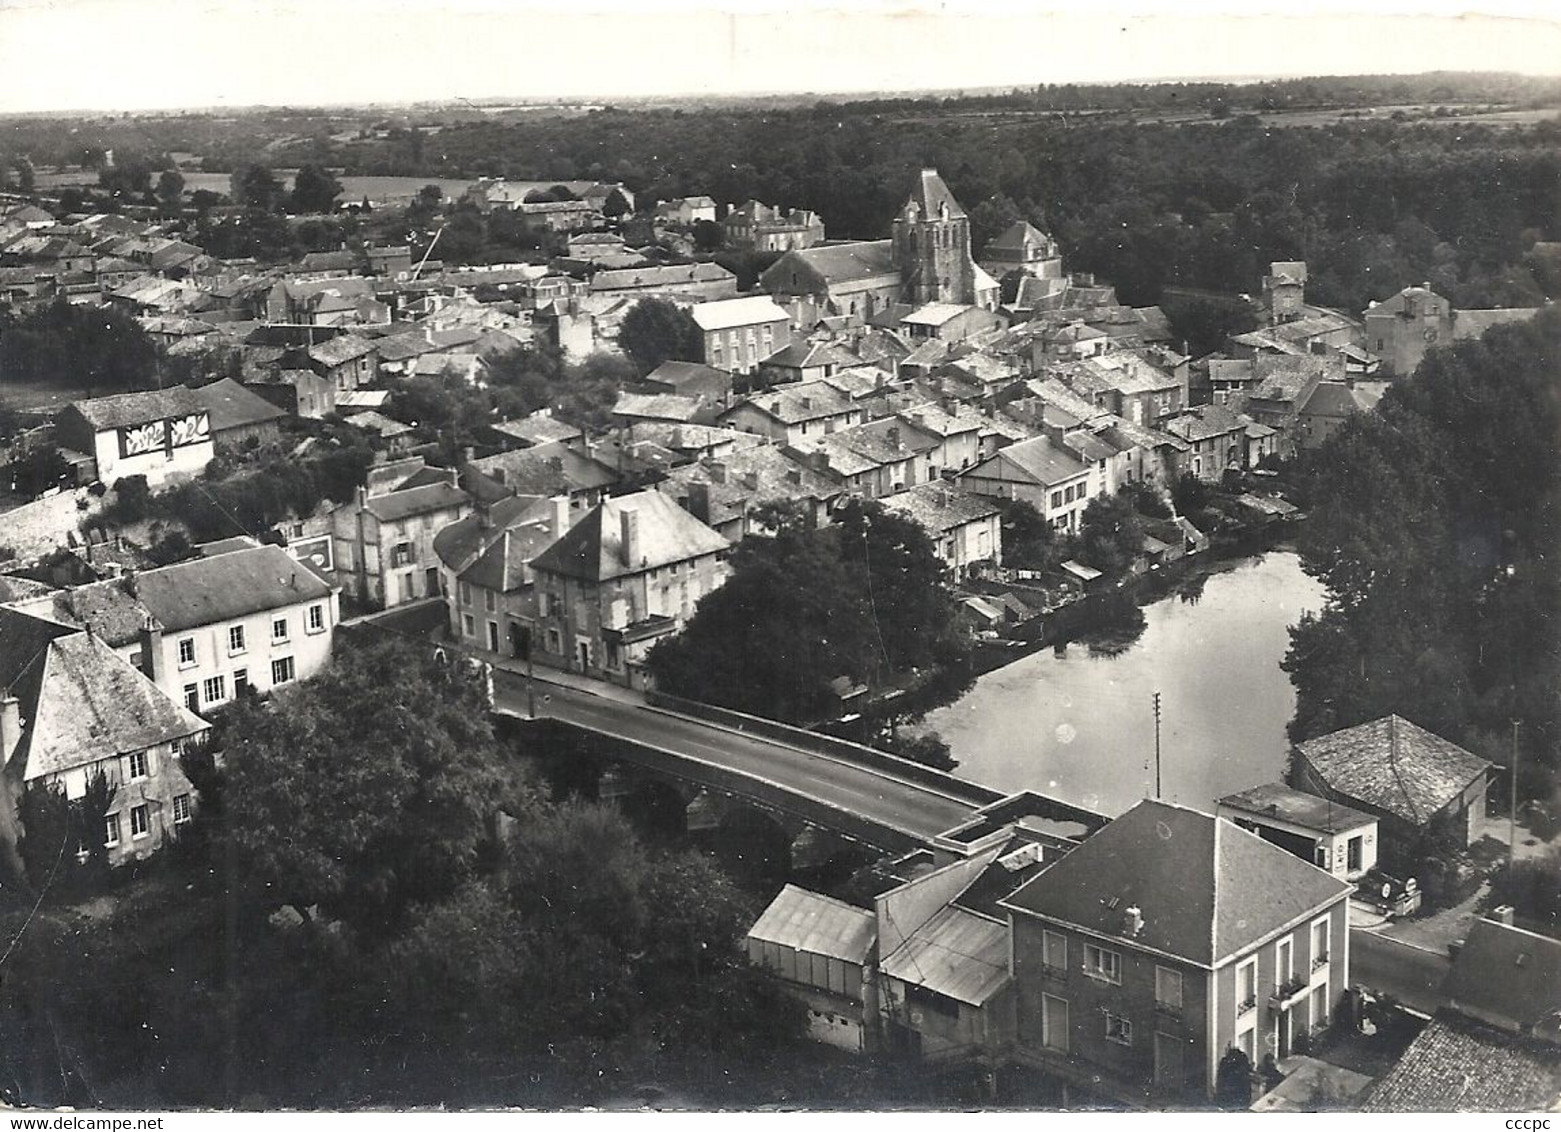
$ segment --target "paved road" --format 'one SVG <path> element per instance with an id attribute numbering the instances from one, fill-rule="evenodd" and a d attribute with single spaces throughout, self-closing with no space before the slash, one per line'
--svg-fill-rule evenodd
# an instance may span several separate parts
<path id="1" fill-rule="evenodd" d="M 974 804 L 912 781 L 704 721 L 653 710 L 632 703 L 538 681 L 538 714 L 606 735 L 669 752 L 688 760 L 702 762 L 776 784 L 803 801 L 798 813 L 845 809 L 869 822 L 925 842 L 971 817 Z M 495 708 L 524 717 L 527 709 L 523 677 L 501 670 L 495 673 Z"/>
<path id="2" fill-rule="evenodd" d="M 1402 943 L 1389 937 L 1357 928 L 1350 934 L 1350 980 L 1353 985 L 1389 994 L 1403 1004 L 1426 1014 L 1433 1014 L 1443 1002 L 1440 988 L 1451 963 L 1446 956 Z"/>

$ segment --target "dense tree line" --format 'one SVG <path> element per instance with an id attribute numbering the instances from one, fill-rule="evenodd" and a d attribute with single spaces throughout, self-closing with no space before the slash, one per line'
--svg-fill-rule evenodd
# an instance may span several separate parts
<path id="1" fill-rule="evenodd" d="M 1554 447 L 1561 430 L 1561 314 L 1547 309 L 1531 323 L 1494 328 L 1483 339 L 1431 352 L 1413 377 L 1392 386 L 1375 413 L 1356 416 L 1304 460 L 1300 480 L 1310 518 L 1300 545 L 1305 569 L 1329 588 L 1325 609 L 1295 626 L 1286 662 L 1299 696 L 1290 736 L 1299 740 L 1396 712 L 1500 764 L 1510 763 L 1511 720 L 1520 720 L 1521 788 L 1526 798 L 1550 795 L 1559 748 L 1557 687 L 1561 685 L 1561 641 L 1554 616 L 1561 603 L 1561 474 Z"/>
<path id="2" fill-rule="evenodd" d="M 832 703 L 831 683 L 843 676 L 853 685 L 901 679 L 913 670 L 958 670 L 968 647 L 955 624 L 953 600 L 928 537 L 919 525 L 870 502 L 853 501 L 836 514 L 829 527 L 814 529 L 786 508 L 773 508 L 763 517 L 774 524 L 774 536 L 750 535 L 733 552 L 731 578 L 719 589 L 702 599 L 683 633 L 655 647 L 648 662 L 660 688 L 727 707 L 791 721 L 808 721 L 826 714 Z"/>
<path id="3" fill-rule="evenodd" d="M 68 390 L 86 390 L 91 396 L 148 388 L 155 382 L 159 355 L 153 342 L 132 317 L 115 308 L 73 306 L 62 299 L 14 320 L 0 319 L 0 393 L 7 383 L 50 386 Z"/>
<path id="4" fill-rule="evenodd" d="M 22 932 L 29 900 L 0 908 L 7 938 L 17 937 L 0 992 L 0 1073 L 18 1100 L 101 1105 L 108 1094 L 135 1106 L 344 1107 L 371 1105 L 581 1104 L 641 1083 L 618 1076 L 638 1066 L 654 1080 L 661 1060 L 703 1061 L 711 1079 L 790 1047 L 801 1031 L 800 1009 L 747 967 L 736 944 L 758 909 L 710 859 L 693 851 L 649 848 L 615 809 L 592 803 L 547 801 L 488 721 L 482 679 L 411 644 L 386 643 L 343 652 L 319 678 L 262 702 L 242 700 L 218 729 L 224 760 L 193 756 L 187 765 L 204 801 L 196 822 L 144 879 L 88 910 L 52 899 Z"/>

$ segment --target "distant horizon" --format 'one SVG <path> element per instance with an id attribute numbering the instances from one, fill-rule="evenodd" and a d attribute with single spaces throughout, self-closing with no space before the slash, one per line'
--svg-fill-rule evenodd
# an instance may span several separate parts
<path id="1" fill-rule="evenodd" d="M 510 106 L 568 106 L 597 104 L 631 108 L 636 103 L 666 103 L 699 101 L 743 103 L 777 99 L 808 99 L 852 101 L 930 97 L 975 98 L 1050 87 L 1101 87 L 1196 85 L 1250 86 L 1270 82 L 1382 78 L 1427 78 L 1438 75 L 1484 75 L 1561 80 L 1561 66 L 1552 74 L 1480 68 L 1392 72 L 1303 72 L 1221 76 L 1201 75 L 1170 75 L 1123 79 L 906 88 L 871 88 L 828 90 L 790 89 L 714 92 L 667 92 L 611 95 L 588 92 L 560 94 L 527 94 L 501 93 L 443 98 L 397 99 L 384 98 L 355 102 L 262 102 L 240 105 L 210 103 L 149 107 L 132 110 L 89 106 L 0 112 L 0 118 L 100 116 L 171 116 L 209 114 L 233 115 L 287 110 L 301 112 L 397 111 L 447 108 L 464 104 L 481 109 Z"/>
<path id="2" fill-rule="evenodd" d="M 1230 0 L 1180 0 L 1170 9 L 1144 0 L 853 0 L 797 0 L 782 11 L 770 0 L 657 0 L 648 8 L 601 0 L 565 12 L 530 1 L 446 0 L 434 8 L 409 0 L 337 0 L 325 9 L 295 0 L 270 0 L 261 15 L 236 0 L 176 0 L 151 9 L 143 0 L 0 0 L 0 115 L 65 116 L 433 106 L 463 102 L 597 102 L 841 98 L 993 92 L 1047 85 L 1216 83 L 1442 72 L 1561 76 L 1561 17 L 1541 0 L 1381 0 L 1363 14 L 1336 0 L 1281 7 Z M 155 44 L 141 72 L 126 77 L 125 44 Z"/>

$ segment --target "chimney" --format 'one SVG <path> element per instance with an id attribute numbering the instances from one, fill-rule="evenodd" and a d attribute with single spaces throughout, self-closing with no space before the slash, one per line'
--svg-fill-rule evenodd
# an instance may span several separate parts
<path id="1" fill-rule="evenodd" d="M 800 485 L 802 480 L 800 468 L 791 468 L 786 471 L 786 478 L 788 482 L 794 485 Z"/>
<path id="2" fill-rule="evenodd" d="M 709 524 L 710 516 L 709 485 L 700 481 L 691 481 L 688 485 L 689 492 L 686 504 L 686 508 L 690 514 L 702 522 Z"/>
<path id="3" fill-rule="evenodd" d="M 1125 932 L 1131 938 L 1136 938 L 1141 932 L 1144 926 L 1144 919 L 1140 908 L 1135 905 L 1128 907 L 1125 911 Z"/>
<path id="4" fill-rule="evenodd" d="M 360 510 L 365 507 L 368 498 L 367 487 L 364 485 L 359 485 L 356 490 L 357 505 Z"/>
<path id="5" fill-rule="evenodd" d="M 1492 909 L 1487 915 L 1487 919 L 1506 926 L 1514 926 L 1514 908 L 1510 905 L 1502 905 Z"/>
<path id="6" fill-rule="evenodd" d="M 741 478 L 741 482 L 746 489 L 750 491 L 757 491 L 759 487 L 759 478 L 757 472 L 750 471 L 743 474 Z"/>
<path id="7" fill-rule="evenodd" d="M 0 691 L 0 763 L 8 763 L 21 738 L 22 726 L 19 701 L 8 687 Z"/>
<path id="8" fill-rule="evenodd" d="M 721 461 L 710 460 L 706 462 L 706 468 L 712 481 L 718 484 L 725 484 L 727 480 L 727 469 L 725 463 Z"/>
<path id="9" fill-rule="evenodd" d="M 462 464 L 469 464 L 473 462 L 475 454 L 475 450 L 473 446 L 463 446 L 461 460 Z"/>
<path id="10" fill-rule="evenodd" d="M 800 400 L 801 407 L 803 411 L 810 411 L 812 407 L 812 400 L 810 396 L 803 396 Z"/>
<path id="11" fill-rule="evenodd" d="M 549 532 L 555 540 L 567 532 L 570 526 L 569 516 L 570 502 L 566 494 L 550 497 L 550 519 Z"/>
<path id="12" fill-rule="evenodd" d="M 507 473 L 505 469 L 501 467 L 494 467 L 488 474 L 493 481 L 502 486 L 506 485 Z"/>
<path id="13" fill-rule="evenodd" d="M 620 512 L 621 553 L 624 564 L 632 568 L 640 561 L 640 542 L 639 519 L 636 511 L 623 507 Z"/>
<path id="14" fill-rule="evenodd" d="M 901 447 L 901 434 L 898 425 L 891 425 L 887 430 L 887 438 L 890 446 L 897 449 Z"/>

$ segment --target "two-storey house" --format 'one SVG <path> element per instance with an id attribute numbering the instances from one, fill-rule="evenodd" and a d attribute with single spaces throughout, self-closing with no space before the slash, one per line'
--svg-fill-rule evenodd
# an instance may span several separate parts
<path id="1" fill-rule="evenodd" d="M 791 344 L 790 316 L 768 296 L 759 296 L 711 301 L 695 305 L 690 312 L 703 337 L 703 361 L 710 366 L 735 373 L 752 373 L 767 358 Z"/>
<path id="2" fill-rule="evenodd" d="M 823 381 L 814 381 L 783 386 L 738 402 L 717 416 L 717 423 L 725 427 L 768 437 L 778 443 L 793 445 L 863 423 L 864 411 L 851 397 Z"/>
<path id="3" fill-rule="evenodd" d="M 0 852 L 14 859 L 18 839 L 25 834 L 18 810 L 21 793 L 31 784 L 57 785 L 69 800 L 80 800 L 98 773 L 106 777 L 112 792 L 103 820 L 103 842 L 112 865 L 148 855 L 193 815 L 194 791 L 179 764 L 179 753 L 202 738 L 209 725 L 174 701 L 92 633 L 13 609 L 0 608 L 0 845 Z M 70 846 L 79 853 L 90 847 Z"/>
<path id="4" fill-rule="evenodd" d="M 1269 1053 L 1282 1060 L 1295 1049 L 1297 1039 L 1328 1024 L 1349 981 L 1348 899 L 1353 887 L 1227 821 L 1175 805 L 1147 799 L 1111 823 L 1003 902 L 1011 916 L 1013 973 L 1018 991 L 1018 1055 L 1021 1061 L 1131 1103 L 1159 1105 L 1214 1095 L 1218 1062 L 1234 1046 L 1256 1066 Z"/>
<path id="5" fill-rule="evenodd" d="M 1162 423 L 1164 430 L 1187 444 L 1188 450 L 1182 457 L 1182 471 L 1204 481 L 1215 482 L 1220 480 L 1226 470 L 1243 468 L 1245 462 L 1247 446 L 1246 432 L 1248 421 L 1221 405 L 1205 405 L 1190 409 Z"/>
<path id="6" fill-rule="evenodd" d="M 371 496 L 361 488 L 357 499 L 332 513 L 333 556 L 338 577 L 345 592 L 360 601 L 379 608 L 389 608 L 414 600 L 440 596 L 440 567 L 432 540 L 439 530 L 470 512 L 473 497 L 456 485 L 456 473 L 450 469 L 445 479 Z"/>
<path id="7" fill-rule="evenodd" d="M 531 651 L 538 661 L 631 686 L 644 686 L 644 657 L 656 641 L 680 630 L 700 599 L 723 584 L 730 572 L 725 560 L 729 542 L 658 491 L 643 491 L 603 501 L 532 561 L 536 592 L 536 623 L 541 632 Z"/>
<path id="8" fill-rule="evenodd" d="M 1012 444 L 958 475 L 957 482 L 971 492 L 1003 499 L 1018 499 L 1031 503 L 1058 531 L 1076 531 L 1088 502 L 1105 490 L 1096 470 L 1045 435 Z"/>
<path id="9" fill-rule="evenodd" d="M 922 527 L 932 541 L 934 551 L 955 583 L 964 580 L 974 568 L 982 565 L 997 566 L 1001 564 L 1001 507 L 995 500 L 941 483 L 930 483 L 911 488 L 884 500 L 885 509 L 909 518 Z"/>

